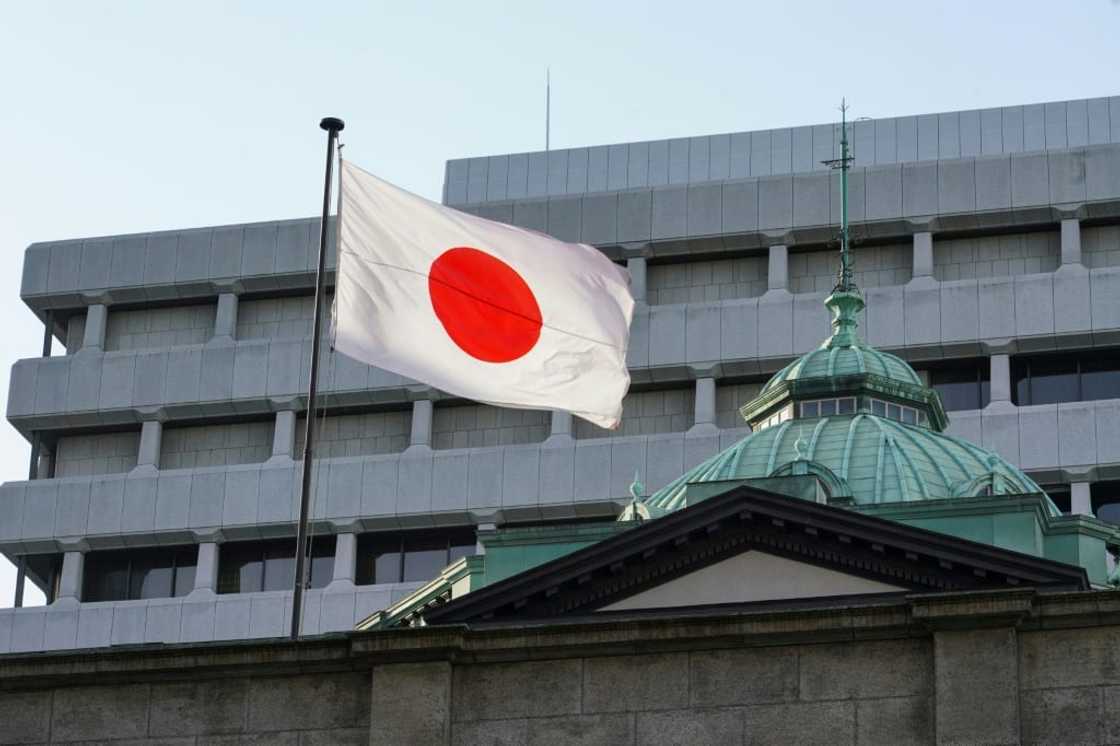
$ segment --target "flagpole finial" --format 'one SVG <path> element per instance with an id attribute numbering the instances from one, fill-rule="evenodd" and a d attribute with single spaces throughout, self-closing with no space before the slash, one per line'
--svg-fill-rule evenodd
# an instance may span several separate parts
<path id="1" fill-rule="evenodd" d="M 345 126 L 343 120 L 333 117 L 325 117 L 320 122 L 320 128 L 329 132 L 338 132 L 343 130 Z"/>

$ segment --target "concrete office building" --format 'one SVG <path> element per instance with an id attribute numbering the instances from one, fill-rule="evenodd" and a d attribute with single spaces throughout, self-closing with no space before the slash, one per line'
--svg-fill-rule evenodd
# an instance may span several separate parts
<path id="1" fill-rule="evenodd" d="M 474 552 L 477 528 L 616 517 L 635 473 L 654 492 L 749 433 L 738 411 L 773 374 L 829 336 L 823 299 L 834 283 L 838 179 L 820 162 L 838 157 L 838 127 L 817 126 L 449 161 L 443 202 L 470 212 L 594 244 L 630 268 L 638 300 L 629 355 L 633 384 L 620 430 L 609 434 L 559 413 L 513 411 L 461 402 L 411 381 L 325 353 L 322 386 L 327 413 L 315 480 L 315 542 L 305 632 L 341 631 L 418 589 L 451 561 Z M 21 295 L 68 354 L 19 361 L 12 370 L 8 420 L 39 447 L 32 479 L 0 485 L 0 552 L 24 565 L 52 602 L 43 608 L 0 610 L 0 653 L 152 642 L 183 642 L 277 636 L 285 632 L 300 465 L 297 438 L 305 399 L 316 219 L 39 243 L 27 250 Z M 867 343 L 906 359 L 949 409 L 948 433 L 993 450 L 1045 488 L 1062 510 L 1120 521 L 1120 99 L 1110 98 L 856 122 L 850 192 L 857 278 L 868 303 L 860 325 Z"/>

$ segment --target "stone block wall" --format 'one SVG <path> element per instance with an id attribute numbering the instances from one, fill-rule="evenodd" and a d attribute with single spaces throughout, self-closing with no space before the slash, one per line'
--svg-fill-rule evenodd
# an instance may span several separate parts
<path id="1" fill-rule="evenodd" d="M 314 295 L 300 295 L 296 296 L 245 300 L 241 301 L 238 305 L 236 336 L 238 340 L 266 339 L 285 340 L 310 338 L 314 311 Z M 330 305 L 333 301 L 333 293 L 328 293 L 325 297 L 323 322 L 324 330 L 329 327 Z"/>
<path id="2" fill-rule="evenodd" d="M 912 278 L 913 251 L 911 243 L 902 243 L 877 246 L 855 246 L 853 252 L 854 277 L 858 285 L 862 288 L 903 285 Z M 788 290 L 793 293 L 829 292 L 836 285 L 837 251 L 833 249 L 790 252 L 788 259 Z"/>
<path id="3" fill-rule="evenodd" d="M 544 441 L 550 433 L 551 415 L 547 411 L 509 409 L 479 404 L 436 405 L 433 412 L 432 425 L 432 448 L 439 449 L 465 448 L 536 443 Z"/>
<path id="4" fill-rule="evenodd" d="M 1120 225 L 1111 225 L 1107 226 L 1083 226 L 1081 231 L 1082 261 L 1085 266 L 1091 269 L 1120 266 Z"/>
<path id="5" fill-rule="evenodd" d="M 997 277 L 1052 272 L 1059 266 L 1061 259 L 1060 231 L 1049 230 L 1032 233 L 1021 233 L 964 238 L 942 239 L 935 238 L 933 246 L 934 276 L 941 281 Z"/>
<path id="6" fill-rule="evenodd" d="M 601 438 L 679 432 L 686 432 L 694 424 L 695 387 L 646 391 L 630 391 L 623 400 L 623 412 L 621 425 L 615 430 L 606 430 L 580 418 L 573 418 L 573 436 L 578 439 Z"/>
<path id="7" fill-rule="evenodd" d="M 1120 608 L 1110 591 L 1058 592 L 1013 589 L 1005 591 L 938 594 L 819 607 L 747 609 L 724 615 L 646 617 L 555 624 L 431 627 L 235 645 L 121 647 L 111 651 L 0 655 L 0 743 L 95 743 L 200 746 L 249 743 L 290 744 L 705 744 L 1112 744 L 1120 742 Z"/>
<path id="8" fill-rule="evenodd" d="M 493 739 L 498 743 L 575 742 L 663 744 L 703 743 L 929 743 L 933 716 L 933 671 L 930 644 L 924 640 L 881 641 L 611 656 L 456 666 L 452 682 L 451 743 L 474 744 Z"/>
<path id="9" fill-rule="evenodd" d="M 215 746 L 231 744 L 275 744 L 283 746 L 340 744 L 364 744 L 368 741 L 370 685 L 368 672 L 249 677 L 240 676 L 190 680 L 79 686 L 16 693 L 0 692 L 0 743 L 70 743 L 75 742 L 116 743 L 155 746 Z"/>
<path id="10" fill-rule="evenodd" d="M 647 270 L 647 302 L 651 305 L 711 301 L 762 296 L 767 290 L 768 257 L 764 254 L 726 259 L 660 264 L 651 264 Z"/>
<path id="11" fill-rule="evenodd" d="M 109 312 L 106 324 L 105 351 L 140 349 L 204 343 L 212 337 L 214 328 L 216 303 L 215 303 Z"/>
<path id="12" fill-rule="evenodd" d="M 55 454 L 55 477 L 87 476 L 128 472 L 137 465 L 137 461 L 140 435 L 139 431 L 65 436 L 58 438 Z"/>
<path id="13" fill-rule="evenodd" d="M 167 427 L 163 430 L 159 465 L 161 469 L 173 469 L 255 463 L 265 462 L 271 454 L 274 422 L 264 421 L 177 427 Z"/>
<path id="14" fill-rule="evenodd" d="M 330 458 L 395 453 L 403 451 L 408 447 L 412 416 L 411 409 L 317 417 L 314 445 L 316 457 Z M 302 458 L 305 436 L 305 416 L 300 416 L 297 421 L 294 457 L 298 459 Z"/>

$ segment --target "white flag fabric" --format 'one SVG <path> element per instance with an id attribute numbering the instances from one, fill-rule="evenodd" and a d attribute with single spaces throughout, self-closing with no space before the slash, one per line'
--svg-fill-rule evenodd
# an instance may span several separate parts
<path id="1" fill-rule="evenodd" d="M 605 428 L 618 427 L 629 380 L 625 357 L 633 308 L 628 273 L 590 245 L 563 242 L 543 234 L 470 215 L 421 198 L 345 162 L 341 166 L 338 275 L 334 311 L 334 344 L 337 351 L 366 363 L 420 381 L 457 396 L 507 407 L 565 410 Z"/>

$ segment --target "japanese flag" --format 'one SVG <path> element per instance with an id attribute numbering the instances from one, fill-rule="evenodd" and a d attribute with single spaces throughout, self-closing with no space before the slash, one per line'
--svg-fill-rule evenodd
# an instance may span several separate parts
<path id="1" fill-rule="evenodd" d="M 341 201 L 339 211 L 339 259 L 335 303 L 334 348 L 350 357 L 433 386 L 454 395 L 507 407 L 567 410 L 604 428 L 617 428 L 630 378 L 625 361 L 633 304 L 627 273 L 590 245 L 563 242 L 539 233 L 480 218 L 425 200 L 344 162 L 341 168 Z"/>

